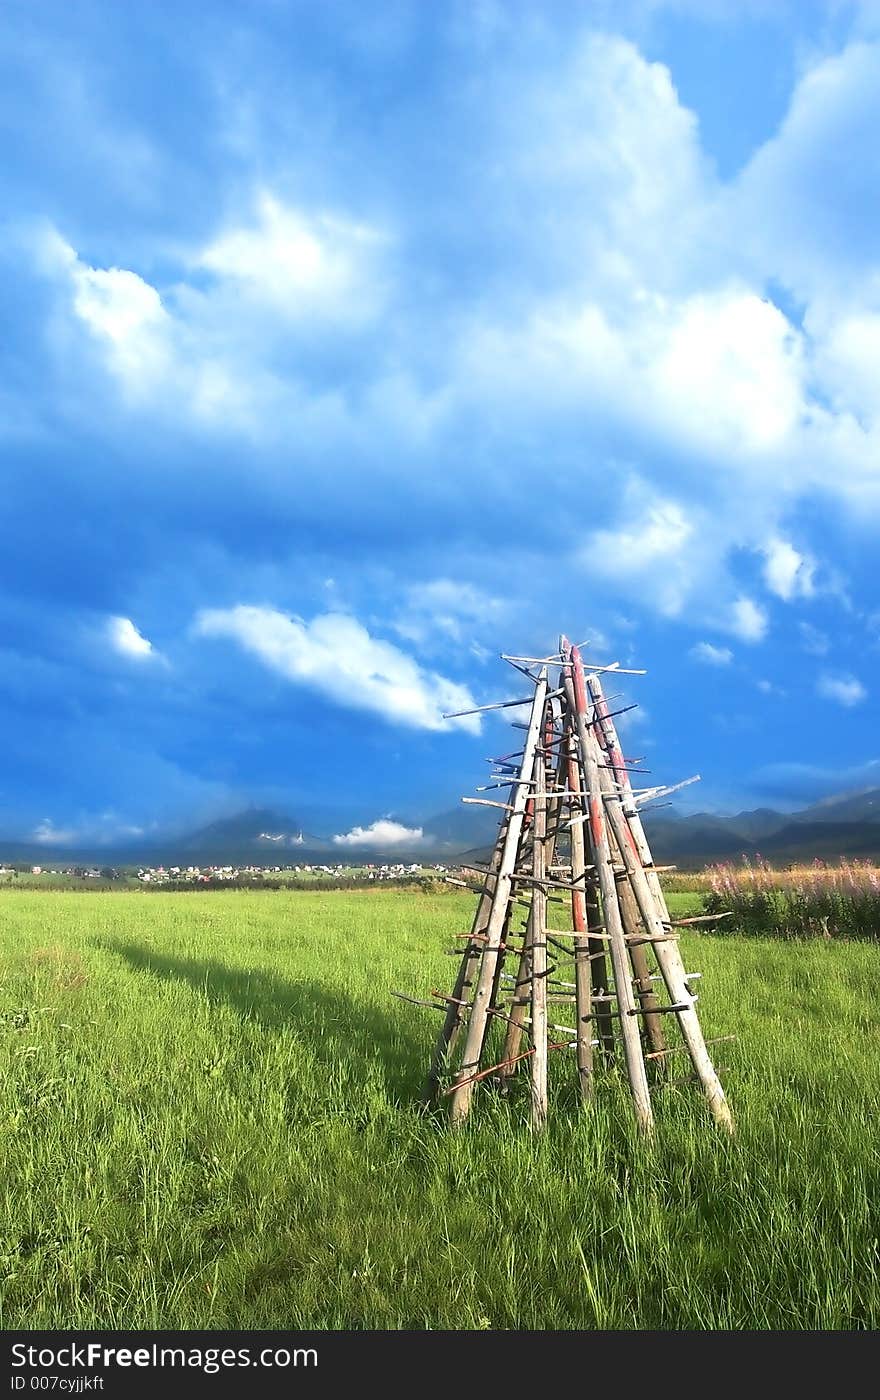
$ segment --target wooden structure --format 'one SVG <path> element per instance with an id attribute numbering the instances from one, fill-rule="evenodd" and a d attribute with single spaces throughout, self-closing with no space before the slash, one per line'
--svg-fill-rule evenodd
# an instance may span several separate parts
<path id="1" fill-rule="evenodd" d="M 445 1013 L 425 1088 L 428 1103 L 448 1099 L 452 1124 L 465 1122 L 480 1084 L 508 1093 L 528 1072 L 532 1125 L 540 1129 L 547 1116 L 549 1061 L 574 1053 L 580 1097 L 587 1101 L 594 1093 L 595 1069 L 623 1066 L 639 1125 L 648 1134 L 653 1128 L 652 1081 L 661 1082 L 670 1055 L 686 1052 L 716 1123 L 732 1131 L 732 1117 L 700 1027 L 693 984 L 700 974 L 685 972 L 678 942 L 678 926 L 702 921 L 671 919 L 641 821 L 640 806 L 675 788 L 633 788 L 634 762 L 624 758 L 601 678 L 603 673 L 627 674 L 618 665 L 585 669 L 578 649 L 562 637 L 558 654 L 543 658 L 504 656 L 534 687 L 528 698 L 481 708 L 528 707 L 528 721 L 514 725 L 524 734 L 523 747 L 496 760 L 491 782 L 478 791 L 508 788 L 508 798 L 466 798 L 501 810 L 497 840 L 488 865 L 473 869 L 483 878 L 478 903 L 451 995 L 432 992 L 429 1004 Z"/>

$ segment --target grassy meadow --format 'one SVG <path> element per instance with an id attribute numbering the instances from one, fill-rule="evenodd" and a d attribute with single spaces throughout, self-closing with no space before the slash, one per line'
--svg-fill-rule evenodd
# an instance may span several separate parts
<path id="1" fill-rule="evenodd" d="M 0 1126 L 4 1163 L 0 1220 L 0 1325 L 5 1328 L 855 1329 L 880 1326 L 877 1103 L 880 1098 L 877 949 L 866 942 L 778 940 L 692 932 L 682 939 L 687 966 L 703 972 L 699 1006 L 707 1036 L 738 1035 L 715 1050 L 738 1123 L 733 1141 L 717 1134 L 694 1088 L 671 1083 L 654 1096 L 659 1129 L 650 1147 L 635 1135 L 625 1089 L 608 1075 L 588 1111 L 576 1105 L 572 1060 L 552 1058 L 551 1124 L 539 1139 L 528 1130 L 525 1094 L 504 1102 L 482 1091 L 467 1129 L 452 1134 L 441 1117 L 420 1114 L 418 1100 L 439 1018 L 389 995 L 450 988 L 456 963 L 443 952 L 470 923 L 472 896 L 394 891 L 82 895 L 0 891 Z M 677 913 L 699 907 L 699 894 L 674 896 Z"/>

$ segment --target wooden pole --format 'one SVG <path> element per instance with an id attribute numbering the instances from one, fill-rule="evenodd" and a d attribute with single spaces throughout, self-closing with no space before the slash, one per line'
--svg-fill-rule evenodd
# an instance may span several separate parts
<path id="1" fill-rule="evenodd" d="M 666 1044 L 660 1015 L 656 1014 L 659 1003 L 652 984 L 646 948 L 643 944 L 629 942 L 629 953 L 636 990 L 643 1013 L 643 1021 L 650 1049 L 654 1051 L 664 1050 Z M 628 876 L 624 874 L 617 876 L 619 897 L 624 928 L 630 938 L 636 938 L 644 932 L 639 909 Z M 611 836 L 612 851 L 619 852 L 619 845 L 612 831 Z"/>
<path id="2" fill-rule="evenodd" d="M 611 826 L 615 831 L 636 900 L 647 929 L 655 936 L 663 935 L 671 922 L 659 878 L 654 870 L 650 850 L 637 809 L 627 798 L 630 786 L 613 721 L 610 717 L 598 677 L 590 675 L 589 690 L 595 707 L 596 727 L 602 730 L 607 754 L 614 774 L 607 773 L 610 788 L 605 805 Z M 675 1014 L 694 1067 L 716 1123 L 733 1132 L 732 1114 L 708 1052 L 698 1017 L 692 1006 L 693 998 L 677 941 L 664 939 L 653 944 L 658 964 L 672 1002 L 686 1008 Z"/>
<path id="3" fill-rule="evenodd" d="M 585 891 L 572 891 L 571 899 L 573 928 L 584 935 L 574 940 L 574 968 L 577 1017 L 576 1055 L 579 1091 L 582 1102 L 588 1101 L 593 1095 L 594 1083 L 592 1036 L 592 969 L 599 967 L 599 960 L 590 958 L 591 947 L 586 932 L 588 925 Z M 572 883 L 577 883 L 585 873 L 585 843 L 583 825 L 577 822 L 570 829 Z M 580 790 L 580 777 L 576 754 L 576 740 L 569 723 L 569 733 L 567 763 L 567 783 L 571 790 Z M 604 948 L 600 954 L 604 966 Z M 604 984 L 604 973 L 599 974 Z"/>
<path id="4" fill-rule="evenodd" d="M 563 666 L 564 684 L 569 707 L 575 719 L 578 750 L 589 813 L 588 830 L 592 859 L 598 873 L 603 920 L 607 932 L 619 1008 L 625 1062 L 637 1120 L 642 1131 L 649 1135 L 653 1130 L 653 1114 L 639 1030 L 634 1016 L 629 1014 L 635 1007 L 628 952 L 618 899 L 601 791 L 601 773 L 599 767 L 599 746 L 589 727 L 583 669 L 578 651 L 562 637 L 561 649 L 567 665 Z"/>
<path id="5" fill-rule="evenodd" d="M 583 823 L 587 819 L 577 754 L 577 742 L 574 716 L 570 711 L 567 718 L 568 731 L 567 748 L 567 779 L 569 789 L 579 795 L 570 806 L 583 808 L 583 820 L 573 821 L 569 827 L 572 855 L 572 884 L 582 884 L 583 891 L 572 895 L 572 916 L 574 929 L 596 929 L 601 919 L 597 886 L 583 879 L 587 867 Z M 605 994 L 609 985 L 606 951 L 601 936 L 591 936 L 585 941 L 575 941 L 575 979 L 580 978 L 580 1001 L 583 1007 L 579 1017 L 590 1017 L 593 1002 L 598 1002 L 599 1008 L 595 1018 L 595 1023 L 605 1062 L 610 1065 L 615 1059 L 615 1041 L 612 1019 L 607 1013 Z M 593 1042 L 586 1033 L 590 1024 L 587 1020 L 584 1024 L 585 1037 L 578 1056 L 578 1074 L 582 1100 L 592 1093 L 593 1057 Z"/>
<path id="6" fill-rule="evenodd" d="M 526 1020 L 527 999 L 523 995 L 524 989 L 531 986 L 532 976 L 533 903 L 530 908 L 524 942 L 514 983 L 514 1002 L 504 1044 L 503 1055 L 504 1066 L 499 1075 L 500 1084 L 506 1089 L 516 1070 L 516 1065 L 521 1057 L 517 1054 Z M 552 864 L 561 821 L 562 803 L 558 798 L 548 798 L 545 839 L 544 870 Z M 545 716 L 544 745 L 536 751 L 536 756 L 545 756 L 548 721 Z M 560 760 L 557 776 L 557 786 L 561 782 L 562 764 Z M 536 790 L 545 791 L 546 781 L 541 781 Z M 534 879 L 534 865 L 532 861 L 532 876 Z M 546 922 L 546 902 L 545 898 L 545 918 Z"/>
<path id="7" fill-rule="evenodd" d="M 593 1000 L 601 999 L 610 984 L 608 964 L 604 942 L 604 932 L 590 933 L 588 941 Z M 601 1012 L 596 1022 L 604 1062 L 610 1066 L 616 1058 L 616 1045 L 612 1020 Z M 585 900 L 587 928 L 596 930 L 601 921 L 601 911 L 597 884 L 589 884 L 586 889 Z"/>
<path id="8" fill-rule="evenodd" d="M 469 1018 L 462 1061 L 451 1098 L 450 1117 L 454 1125 L 463 1124 L 470 1110 L 474 1086 L 470 1076 L 478 1072 L 490 1006 L 500 945 L 511 893 L 511 876 L 514 872 L 522 831 L 528 788 L 521 783 L 516 785 L 501 852 L 489 915 L 485 930 L 488 940 L 485 944 Z M 548 687 L 546 666 L 537 677 L 520 773 L 524 778 L 533 770 L 535 749 L 538 743 Z"/>
<path id="9" fill-rule="evenodd" d="M 530 987 L 532 978 L 531 966 L 533 927 L 533 909 L 530 907 L 524 941 L 513 986 L 513 1002 L 502 1054 L 503 1062 L 499 1076 L 502 1086 L 507 1088 L 514 1071 L 514 1067 L 519 1058 L 518 1051 L 526 1018 L 526 1007 L 529 1000 L 524 994 L 525 990 Z"/>
<path id="10" fill-rule="evenodd" d="M 531 1041 L 535 1051 L 530 1063 L 531 1105 L 531 1122 L 533 1129 L 540 1130 L 545 1126 L 547 1114 L 547 975 L 546 896 L 540 884 L 535 884 L 530 917 L 531 939 Z M 547 799 L 542 795 L 534 798 L 532 872 L 537 881 L 545 874 L 547 828 Z M 543 759 L 537 754 L 534 759 L 536 784 L 540 789 L 545 785 L 537 780 L 543 776 Z"/>
<path id="11" fill-rule="evenodd" d="M 463 954 L 453 991 L 453 1000 L 449 1001 L 445 1020 L 437 1039 L 423 1096 L 423 1103 L 429 1105 L 438 1099 L 443 1070 L 453 1050 L 464 1019 L 461 1002 L 472 984 L 474 971 L 478 960 L 474 954 L 485 935 L 485 927 L 490 913 L 495 886 L 495 876 L 500 865 L 509 819 L 506 815 L 500 822 L 495 846 L 489 864 L 489 868 L 474 916 L 470 935 Z"/>

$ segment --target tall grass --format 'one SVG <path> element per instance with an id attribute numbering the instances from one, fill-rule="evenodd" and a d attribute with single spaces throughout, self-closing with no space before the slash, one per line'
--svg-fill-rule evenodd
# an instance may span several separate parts
<path id="1" fill-rule="evenodd" d="M 844 861 L 832 868 L 820 863 L 783 872 L 774 871 L 769 864 L 759 858 L 754 862 L 744 861 L 740 869 L 727 865 L 712 866 L 707 873 L 708 892 L 704 901 L 707 912 L 731 911 L 736 931 L 752 935 L 799 939 L 815 937 L 880 941 L 880 873 L 873 865 L 856 861 Z"/>
<path id="2" fill-rule="evenodd" d="M 732 1141 L 716 1132 L 693 1087 L 673 1085 L 656 1092 L 657 1136 L 651 1147 L 638 1140 L 624 1085 L 609 1075 L 588 1111 L 577 1106 L 572 1068 L 554 1062 L 550 1122 L 540 1139 L 530 1134 L 525 1092 L 506 1102 L 480 1091 L 467 1129 L 453 1134 L 442 1116 L 420 1114 L 417 1102 L 437 1026 L 435 1018 L 388 995 L 449 985 L 456 962 L 444 954 L 473 911 L 472 898 L 381 892 L 369 896 L 328 893 L 96 898 L 28 893 L 0 897 L 0 1125 L 5 1168 L 0 1193 L 0 1324 L 6 1328 L 874 1328 L 880 1320 L 876 1106 L 880 1089 L 874 948 L 830 940 L 798 945 L 691 934 L 682 941 L 689 968 L 702 970 L 700 1008 L 707 1035 L 739 1034 L 722 1058 L 739 1131 Z"/>
<path id="3" fill-rule="evenodd" d="M 661 884 L 667 896 L 671 893 L 678 894 L 705 894 L 708 888 L 707 875 L 706 869 L 686 871 L 676 870 L 672 873 L 663 873 L 660 877 Z"/>

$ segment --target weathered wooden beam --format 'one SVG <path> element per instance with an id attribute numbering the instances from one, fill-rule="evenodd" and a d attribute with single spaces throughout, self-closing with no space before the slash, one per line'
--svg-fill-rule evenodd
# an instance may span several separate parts
<path id="1" fill-rule="evenodd" d="M 461 1007 L 456 1003 L 472 985 L 478 941 L 482 941 L 482 932 L 491 911 L 495 888 L 495 877 L 500 866 L 508 829 L 509 815 L 505 815 L 500 821 L 496 845 L 485 874 L 486 879 L 477 904 L 471 930 L 473 937 L 463 954 L 453 990 L 453 1000 L 449 1001 L 446 1019 L 436 1042 L 423 1095 L 423 1102 L 428 1105 L 436 1101 L 444 1068 L 454 1050 L 463 1022 Z"/>
<path id="2" fill-rule="evenodd" d="M 645 1057 L 648 1059 L 655 1059 L 673 1054 L 686 1053 L 690 1053 L 689 1047 L 686 1043 L 668 1048 L 661 1052 L 652 1052 Z M 739 1038 L 734 1034 L 730 1034 L 708 1039 L 703 1042 L 708 1046 L 733 1041 Z"/>
<path id="3" fill-rule="evenodd" d="M 391 991 L 391 995 L 396 998 L 411 1004 L 418 1006 L 446 1012 L 446 1008 L 445 999 L 441 1002 L 413 997 L 398 991 Z"/>
<path id="4" fill-rule="evenodd" d="M 584 790 L 591 819 L 584 830 L 588 833 L 592 860 L 598 870 L 603 920 L 609 934 L 609 945 L 620 1010 L 626 1013 L 635 1002 L 629 978 L 629 961 L 614 876 L 604 808 L 601 799 L 598 742 L 590 726 L 583 669 L 578 652 L 562 637 L 559 647 L 569 664 L 569 669 L 563 672 L 569 708 L 575 720 L 575 732 Z M 650 1094 L 639 1032 L 633 1018 L 623 1016 L 622 1033 L 625 1062 L 637 1120 L 644 1133 L 650 1134 L 654 1128 Z"/>
<path id="5" fill-rule="evenodd" d="M 671 922 L 659 878 L 651 868 L 650 850 L 638 812 L 625 813 L 621 804 L 609 803 L 606 809 L 612 824 L 619 832 L 623 852 L 643 919 L 660 934 Z M 713 1116 L 719 1125 L 733 1132 L 733 1119 L 723 1089 L 713 1066 L 696 1012 L 692 1008 L 678 1013 L 678 1023 Z M 607 710 L 599 678 L 590 676 L 589 687 L 605 752 L 615 769 L 618 783 L 625 785 L 630 781 L 621 762 L 622 756 L 613 719 Z M 690 1002 L 691 995 L 678 945 L 658 938 L 655 952 L 672 1004 Z"/>
<path id="6" fill-rule="evenodd" d="M 535 1053 L 530 1062 L 531 1122 L 533 1129 L 540 1130 L 545 1126 L 548 1106 L 547 1064 L 547 946 L 544 934 L 546 925 L 546 899 L 540 882 L 544 874 L 547 833 L 547 799 L 543 793 L 538 792 L 534 799 L 532 873 L 536 881 L 530 918 L 531 926 L 531 1037 Z M 540 779 L 543 773 L 543 761 L 537 753 L 534 760 L 536 789 L 540 788 Z"/>
<path id="7" fill-rule="evenodd" d="M 698 998 L 694 997 L 688 1001 L 680 1004 L 660 1005 L 655 1006 L 649 1013 L 645 1012 L 642 1007 L 636 1007 L 631 1009 L 627 1014 L 632 1015 L 647 1015 L 656 1016 L 669 1013 L 676 1013 L 691 1008 L 693 1004 Z M 664 1046 L 653 1052 L 659 1055 L 665 1051 L 666 1047 Z"/>
<path id="8" fill-rule="evenodd" d="M 468 1117 L 473 1095 L 473 1074 L 478 1072 L 484 1041 L 502 932 L 507 914 L 512 886 L 511 877 L 514 870 L 524 822 L 527 795 L 524 786 L 517 786 L 513 800 L 514 811 L 509 814 L 491 899 L 491 905 L 485 931 L 489 938 L 481 963 L 469 1019 L 462 1060 L 451 1099 L 450 1116 L 454 1125 L 461 1125 Z M 535 687 L 521 771 L 524 777 L 533 768 L 535 748 L 538 744 L 548 686 L 546 668 L 542 670 Z"/>
<path id="9" fill-rule="evenodd" d="M 504 811 L 509 812 L 513 810 L 512 805 L 508 803 L 497 802 L 489 799 L 484 799 L 464 796 L 460 799 L 463 804 L 472 805 L 480 805 L 500 809 Z"/>
<path id="10" fill-rule="evenodd" d="M 644 933 L 637 903 L 628 877 L 624 875 L 617 884 L 622 919 L 627 937 L 627 941 L 634 982 L 641 1009 L 645 1012 L 644 1026 L 650 1048 L 654 1050 L 662 1050 L 666 1043 L 661 1020 L 654 1013 L 659 1004 L 650 980 L 650 973 L 645 946 L 641 939 Z M 616 835 L 610 832 L 610 845 L 617 858 L 622 859 Z"/>
<path id="11" fill-rule="evenodd" d="M 733 911 L 726 911 L 721 913 L 683 918 L 669 919 L 668 926 L 673 928 L 690 926 L 715 922 L 722 919 L 733 917 Z"/>
<path id="12" fill-rule="evenodd" d="M 441 719 L 448 719 L 467 716 L 493 710 L 515 707 L 532 704 L 532 696 L 521 699 L 513 699 L 500 702 L 494 702 L 458 712 L 443 713 Z"/>
<path id="13" fill-rule="evenodd" d="M 524 1004 L 515 1007 L 504 1042 L 503 1055 L 509 1067 L 501 1071 L 502 1084 L 506 1087 L 512 1075 L 526 1019 Z M 535 938 L 533 923 L 533 900 L 530 896 L 527 902 L 529 914 L 524 936 L 524 942 L 516 979 L 516 986 L 529 984 L 533 976 L 532 961 Z M 551 821 L 561 809 L 560 804 L 552 801 L 548 803 L 546 829 L 543 838 L 545 868 L 552 861 L 558 832 L 558 820 Z M 541 758 L 547 757 L 540 742 L 535 749 L 535 774 L 537 775 Z M 543 733 L 545 738 L 548 730 L 548 718 L 545 710 Z M 526 843 L 524 839 L 519 855 L 524 859 Z M 538 937 L 546 949 L 546 932 Z M 545 896 L 544 901 L 545 909 L 549 898 Z M 529 806 L 533 810 L 531 799 Z"/>

